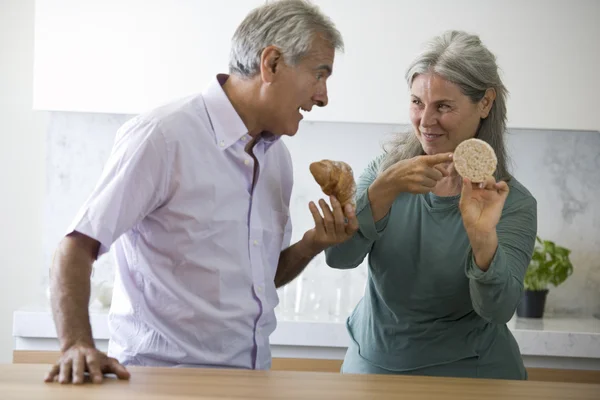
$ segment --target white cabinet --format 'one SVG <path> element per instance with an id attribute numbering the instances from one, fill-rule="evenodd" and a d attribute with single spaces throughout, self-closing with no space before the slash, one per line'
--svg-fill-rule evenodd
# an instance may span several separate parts
<path id="1" fill-rule="evenodd" d="M 403 73 L 422 42 L 447 29 L 461 29 L 478 34 L 496 55 L 509 91 L 509 126 L 527 128 L 600 130 L 600 115 L 594 108 L 600 82 L 597 73 L 600 63 L 600 2 L 593 0 L 506 0 L 501 2 L 476 0 L 418 2 L 401 0 L 315 0 L 337 25 L 346 40 L 346 51 L 337 57 L 330 85 L 330 105 L 307 116 L 307 120 L 383 123 L 407 123 L 408 95 Z M 263 2 L 259 0 L 37 0 L 35 29 L 34 108 L 48 110 L 136 113 L 178 97 L 200 91 L 217 72 L 226 72 L 230 39 L 237 25 L 251 8 Z"/>
<path id="2" fill-rule="evenodd" d="M 226 71 L 231 37 L 238 23 L 252 7 L 260 4 L 261 0 L 223 0 L 215 1 L 171 0 L 37 0 L 35 26 L 34 103 L 35 109 L 116 113 L 137 113 L 174 98 L 201 91 L 215 72 Z"/>

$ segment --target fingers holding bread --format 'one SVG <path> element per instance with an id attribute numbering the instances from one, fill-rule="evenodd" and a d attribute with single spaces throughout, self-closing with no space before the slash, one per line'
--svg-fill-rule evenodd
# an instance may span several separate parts
<path id="1" fill-rule="evenodd" d="M 348 164 L 342 161 L 324 160 L 311 163 L 309 167 L 311 173 L 316 181 L 320 186 L 323 193 L 329 196 L 334 196 L 344 208 L 348 203 L 354 205 L 354 198 L 356 191 L 356 186 L 352 169 Z"/>

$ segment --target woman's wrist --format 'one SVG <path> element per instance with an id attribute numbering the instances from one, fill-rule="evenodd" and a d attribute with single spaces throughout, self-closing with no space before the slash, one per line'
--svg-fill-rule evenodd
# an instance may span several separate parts
<path id="1" fill-rule="evenodd" d="M 476 265 L 484 272 L 488 270 L 490 266 L 498 247 L 498 239 L 496 229 L 491 232 L 468 232 L 468 236 L 470 241 Z"/>

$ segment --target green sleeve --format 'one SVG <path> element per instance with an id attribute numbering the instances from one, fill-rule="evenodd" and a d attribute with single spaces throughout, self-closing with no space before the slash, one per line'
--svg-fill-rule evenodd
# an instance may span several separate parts
<path id="1" fill-rule="evenodd" d="M 522 296 L 524 277 L 534 249 L 537 227 L 537 203 L 533 197 L 529 197 L 505 209 L 497 228 L 497 232 L 499 245 L 488 270 L 484 272 L 477 267 L 471 250 L 467 259 L 466 274 L 469 279 L 470 296 L 474 310 L 483 318 L 488 321 L 500 324 L 506 324 L 512 317 Z"/>
<path id="2" fill-rule="evenodd" d="M 379 221 L 375 222 L 372 215 L 371 206 L 368 196 L 368 188 L 376 178 L 378 174 L 378 168 L 380 157 L 371 162 L 360 177 L 357 183 L 356 204 L 356 213 L 359 224 L 359 230 L 347 241 L 331 247 L 325 250 L 326 262 L 330 267 L 340 269 L 350 269 L 359 266 L 371 249 L 373 243 L 384 233 L 389 217 L 389 213 Z"/>

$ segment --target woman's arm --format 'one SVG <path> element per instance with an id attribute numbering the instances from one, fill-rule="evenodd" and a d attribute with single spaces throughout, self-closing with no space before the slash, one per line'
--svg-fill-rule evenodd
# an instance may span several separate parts
<path id="1" fill-rule="evenodd" d="M 469 222 L 465 224 L 472 248 L 465 267 L 466 274 L 470 281 L 469 285 L 472 304 L 475 311 L 483 318 L 491 322 L 503 324 L 511 319 L 521 298 L 523 287 L 523 280 L 533 252 L 537 228 L 537 203 L 533 197 L 527 196 L 504 208 L 497 224 L 493 229 L 475 229 L 475 225 Z M 469 220 L 466 208 L 463 203 L 463 220 Z M 481 214 L 485 216 L 485 211 Z"/>
<path id="2" fill-rule="evenodd" d="M 388 217 L 387 213 L 375 223 L 371 203 L 369 197 L 369 188 L 373 182 L 377 180 L 379 158 L 370 163 L 358 180 L 357 184 L 356 207 L 356 215 L 359 225 L 358 231 L 348 240 L 342 243 L 332 246 L 325 250 L 326 262 L 330 267 L 340 269 L 349 269 L 357 267 L 363 260 L 371 248 L 374 242 L 383 232 L 387 223 Z"/>
<path id="3" fill-rule="evenodd" d="M 451 152 L 433 155 L 425 155 L 399 161 L 381 173 L 378 172 L 383 155 L 374 160 L 366 169 L 357 183 L 356 214 L 359 224 L 359 230 L 351 239 L 344 243 L 336 245 L 326 250 L 326 261 L 328 265 L 334 268 L 344 269 L 355 268 L 361 263 L 375 241 L 381 237 L 387 224 L 391 207 L 398 195 L 404 192 L 416 194 L 430 192 L 444 176 L 448 176 L 448 172 L 444 165 L 451 161 Z"/>

